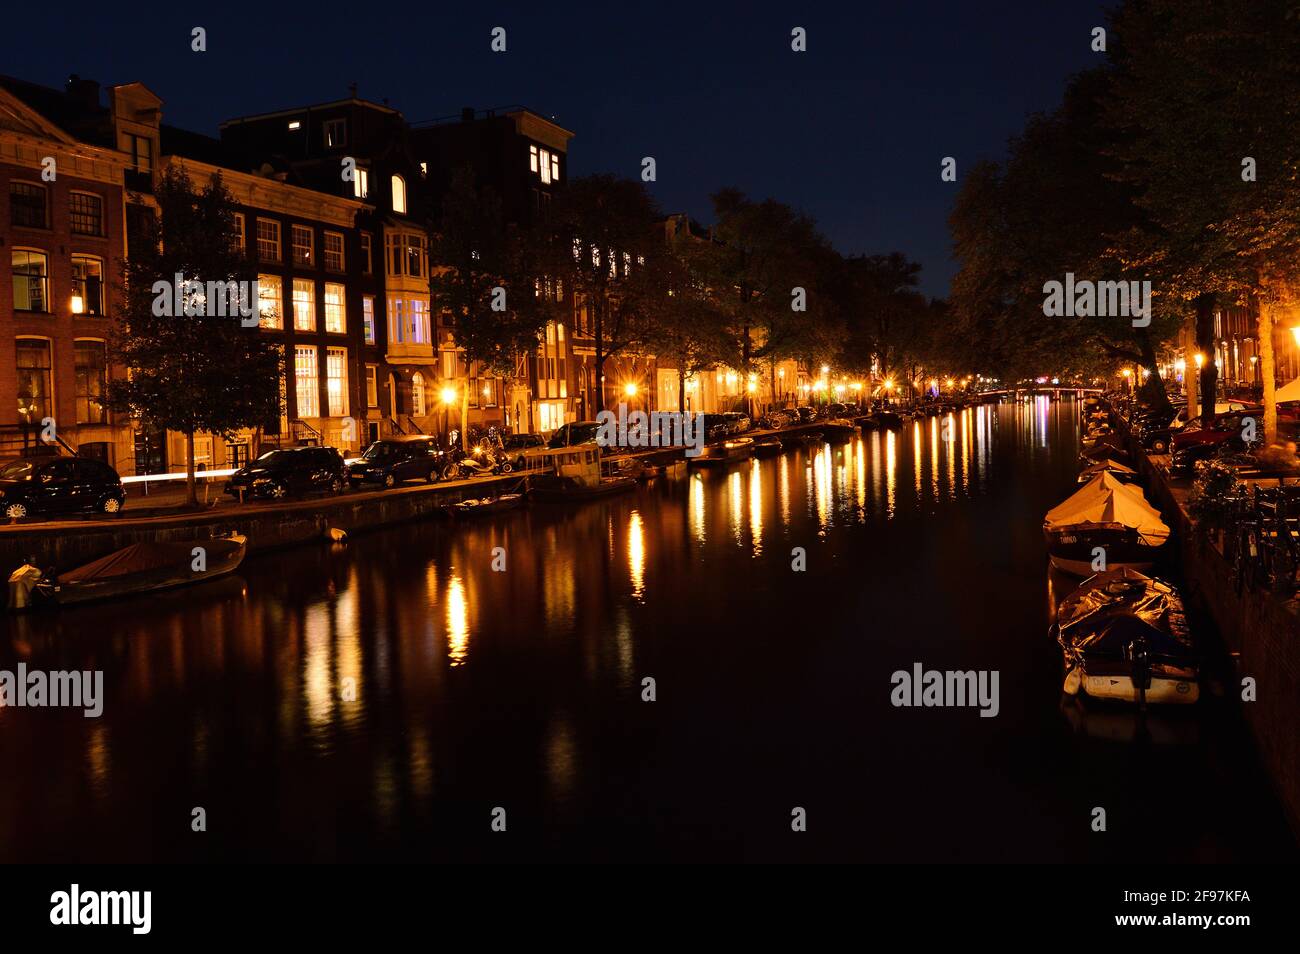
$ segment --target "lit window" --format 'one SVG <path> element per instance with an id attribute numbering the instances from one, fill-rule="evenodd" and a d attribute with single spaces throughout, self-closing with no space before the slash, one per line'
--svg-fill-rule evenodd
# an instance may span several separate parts
<path id="1" fill-rule="evenodd" d="M 405 182 L 402 177 L 398 175 L 391 176 L 392 206 L 393 211 L 400 214 L 405 214 L 407 210 Z"/>
<path id="2" fill-rule="evenodd" d="M 539 157 L 538 148 L 536 145 L 530 145 L 530 172 L 538 172 L 539 167 L 538 166 Z"/>
<path id="3" fill-rule="evenodd" d="M 542 183 L 549 184 L 552 180 L 551 172 L 552 168 L 549 155 L 546 150 L 542 150 L 539 155 L 540 165 L 540 174 Z"/>
<path id="4" fill-rule="evenodd" d="M 283 314 L 282 285 L 280 277 L 271 275 L 259 274 L 258 279 L 259 313 L 260 317 L 259 327 L 270 329 L 279 329 L 283 327 L 282 318 Z"/>
<path id="5" fill-rule="evenodd" d="M 366 377 L 366 401 L 368 407 L 378 407 L 378 398 L 377 367 L 374 365 L 367 365 L 365 369 Z"/>
<path id="6" fill-rule="evenodd" d="M 388 298 L 388 339 L 390 344 L 401 343 L 406 340 L 403 322 L 403 301 L 399 298 Z"/>
<path id="7" fill-rule="evenodd" d="M 301 128 L 301 122 L 297 120 L 288 122 L 288 129 L 292 131 Z"/>
<path id="8" fill-rule="evenodd" d="M 559 165 L 558 154 L 553 153 L 550 155 L 551 173 L 551 179 L 554 183 L 559 181 Z"/>
<path id="9" fill-rule="evenodd" d="M 409 302 L 410 333 L 408 340 L 413 343 L 422 344 L 430 344 L 429 304 L 422 300 L 416 299 Z"/>
<path id="10" fill-rule="evenodd" d="M 423 375 L 419 372 L 415 372 L 412 376 L 411 384 L 412 402 L 412 413 L 416 416 L 424 416 L 426 412 L 425 392 L 426 394 L 425 381 Z"/>
<path id="11" fill-rule="evenodd" d="M 348 414 L 347 381 L 347 350 L 343 348 L 327 348 L 327 384 L 328 414 L 332 417 L 340 417 Z"/>
<path id="12" fill-rule="evenodd" d="M 78 339 L 74 344 L 76 382 L 75 403 L 77 424 L 103 424 L 107 421 L 104 403 L 104 395 L 106 388 L 106 371 L 105 342 L 98 340 Z"/>
<path id="13" fill-rule="evenodd" d="M 73 314 L 99 316 L 104 315 L 103 276 L 103 261 L 98 258 L 74 254 L 71 258 L 72 282 L 71 310 Z"/>
<path id="14" fill-rule="evenodd" d="M 374 319 L 374 296 L 367 295 L 362 298 L 363 314 L 363 321 L 364 339 L 366 344 L 375 344 L 376 342 Z"/>
<path id="15" fill-rule="evenodd" d="M 342 284 L 326 282 L 324 288 L 325 330 L 330 333 L 344 333 L 346 329 L 345 308 L 345 288 Z"/>
<path id="16" fill-rule="evenodd" d="M 368 170 L 359 167 L 355 169 L 354 184 L 354 193 L 355 197 L 364 199 L 368 197 Z"/>
<path id="17" fill-rule="evenodd" d="M 312 418 L 319 417 L 319 374 L 317 360 L 317 349 L 312 346 L 296 346 L 295 351 L 295 393 L 298 418 Z"/>
<path id="18" fill-rule="evenodd" d="M 310 280 L 294 279 L 292 289 L 293 298 L 294 328 L 301 331 L 314 331 L 316 326 L 314 298 L 314 282 Z"/>
<path id="19" fill-rule="evenodd" d="M 50 416 L 52 409 L 50 340 L 45 339 L 21 338 L 16 340 L 17 399 L 18 423 L 39 427 L 43 419 Z"/>
<path id="20" fill-rule="evenodd" d="M 313 255 L 313 233 L 310 227 L 294 224 L 291 228 L 293 259 L 295 265 L 311 265 Z"/>
<path id="21" fill-rule="evenodd" d="M 277 221 L 259 218 L 257 222 L 257 254 L 260 261 L 279 262 L 281 257 L 280 234 L 280 223 Z"/>
<path id="22" fill-rule="evenodd" d="M 345 271 L 344 246 L 344 236 L 339 233 L 325 231 L 323 245 L 324 251 L 324 263 L 326 270 L 340 273 Z"/>
<path id="23" fill-rule="evenodd" d="M 42 252 L 17 249 L 12 251 L 11 256 L 13 291 L 13 306 L 15 310 L 42 312 L 49 312 L 47 256 Z"/>

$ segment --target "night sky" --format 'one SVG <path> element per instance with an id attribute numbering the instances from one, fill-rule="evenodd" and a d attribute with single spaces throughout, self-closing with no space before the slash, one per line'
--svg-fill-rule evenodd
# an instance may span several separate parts
<path id="1" fill-rule="evenodd" d="M 941 157 L 956 156 L 959 177 L 973 160 L 999 157 L 1028 114 L 1057 105 L 1065 78 L 1099 60 L 1089 47 L 1091 28 L 1104 23 L 1101 1 L 1030 0 L 1021 3 L 731 4 L 714 13 L 714 4 L 616 3 L 578 5 L 549 0 L 520 6 L 352 2 L 336 9 L 325 3 L 124 5 L 103 3 L 75 16 L 63 5 L 23 5 L 20 28 L 0 33 L 0 72 L 59 87 L 72 72 L 106 85 L 141 80 L 164 99 L 164 121 L 214 135 L 221 119 L 343 98 L 354 79 L 363 98 L 388 102 L 414 121 L 450 116 L 469 104 L 479 109 L 523 104 L 576 133 L 570 145 L 572 175 L 600 172 L 639 176 L 641 156 L 655 156 L 659 180 L 650 186 L 665 211 L 683 211 L 710 222 L 709 193 L 723 185 L 736 185 L 754 197 L 774 196 L 810 213 L 843 253 L 901 251 L 924 264 L 923 291 L 944 296 L 953 272 L 946 218 L 958 185 L 939 181 Z M 808 30 L 808 53 L 790 51 L 790 30 L 797 25 Z M 208 53 L 190 51 L 191 27 L 207 29 Z M 492 27 L 507 29 L 507 53 L 489 51 Z"/>

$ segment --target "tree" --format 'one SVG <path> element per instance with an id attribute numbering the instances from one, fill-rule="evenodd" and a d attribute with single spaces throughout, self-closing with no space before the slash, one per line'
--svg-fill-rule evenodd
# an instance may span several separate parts
<path id="1" fill-rule="evenodd" d="M 550 220 L 550 232 L 557 257 L 556 270 L 588 310 L 594 339 L 596 381 L 594 407 L 588 410 L 591 417 L 605 408 L 605 364 L 612 357 L 640 345 L 646 338 L 647 324 L 640 310 L 643 304 L 648 310 L 663 292 L 659 266 L 666 253 L 662 230 L 658 227 L 659 209 L 640 182 L 602 174 L 571 180 L 556 201 Z"/>
<path id="2" fill-rule="evenodd" d="M 1297 300 L 1293 280 L 1300 262 L 1300 78 L 1294 66 L 1300 56 L 1300 38 L 1291 4 L 1281 0 L 1133 0 L 1119 9 L 1114 22 L 1116 75 L 1112 123 L 1125 134 L 1120 142 L 1125 175 L 1153 226 L 1155 252 L 1171 290 L 1196 305 L 1198 342 L 1203 348 L 1212 338 L 1211 318 L 1216 301 L 1246 306 L 1256 312 L 1264 393 L 1265 441 L 1276 441 L 1275 377 L 1272 350 L 1274 309 Z M 1203 377 L 1203 408 L 1213 411 L 1215 368 L 1208 354 Z"/>
<path id="3" fill-rule="evenodd" d="M 525 226 L 504 224 L 500 199 L 490 187 L 477 185 L 472 169 L 466 167 L 455 171 L 436 217 L 430 222 L 430 291 L 436 307 L 450 315 L 457 347 L 462 351 L 467 370 L 475 367 L 508 380 L 513 377 L 517 355 L 533 352 L 552 313 L 553 279 L 543 276 L 544 252 L 538 247 L 539 237 Z M 468 451 L 465 423 L 468 415 L 469 384 L 460 393 L 461 438 Z"/>
<path id="4" fill-rule="evenodd" d="M 160 176 L 154 194 L 160 214 L 146 219 L 139 232 L 132 235 L 121 283 L 122 308 L 109 345 L 111 362 L 126 369 L 129 376 L 109 382 L 107 403 L 149 425 L 186 435 L 187 500 L 196 505 L 194 438 L 201 431 L 228 438 L 241 428 L 262 426 L 280 417 L 283 359 L 279 347 L 260 332 L 255 319 L 250 326 L 238 309 L 257 315 L 256 270 L 235 244 L 234 200 L 217 174 L 197 193 L 183 167 L 172 166 Z"/>

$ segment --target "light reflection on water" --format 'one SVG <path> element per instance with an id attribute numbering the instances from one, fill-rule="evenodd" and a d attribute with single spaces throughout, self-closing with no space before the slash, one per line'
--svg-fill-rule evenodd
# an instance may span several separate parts
<path id="1" fill-rule="evenodd" d="M 460 799 L 477 811 L 505 800 L 527 776 L 550 811 L 648 784 L 637 759 L 672 761 L 697 732 L 727 734 L 729 709 L 755 717 L 747 679 L 776 680 L 770 672 L 746 670 L 769 644 L 785 666 L 841 666 L 839 655 L 804 654 L 810 617 L 833 626 L 860 616 L 872 576 L 917 563 L 923 600 L 940 603 L 974 569 L 946 546 L 952 526 L 976 540 L 1008 520 L 968 527 L 975 498 L 1000 490 L 1012 507 L 1024 496 L 998 468 L 1043 469 L 1045 434 L 1073 439 L 1074 407 L 1040 401 L 1022 408 L 984 406 L 810 447 L 795 444 L 774 458 L 655 480 L 633 493 L 578 507 L 539 505 L 472 524 L 423 523 L 355 537 L 349 547 L 249 558 L 239 577 L 158 599 L 13 619 L 10 639 L 0 641 L 0 669 L 19 657 L 47 668 L 103 668 L 108 699 L 104 719 L 42 721 L 39 712 L 0 709 L 0 861 L 35 856 L 51 844 L 103 844 L 106 857 L 130 859 L 146 849 L 181 859 L 194 849 L 160 832 L 140 841 L 160 803 L 240 802 L 240 786 L 255 778 L 258 802 L 228 849 L 250 857 L 280 839 L 299 846 L 342 824 L 364 842 L 366 825 L 396 841 L 428 827 L 436 800 Z M 827 566 L 815 550 L 844 555 L 849 577 L 827 590 L 825 574 L 792 584 L 789 552 L 806 546 L 810 568 Z M 879 600 L 858 641 L 888 640 L 891 629 L 873 614 L 904 598 L 895 575 L 871 590 Z M 703 703 L 709 714 L 660 748 L 658 721 Z M 1036 501 L 1015 519 L 1029 561 L 1039 560 Z M 990 550 L 997 586 L 1012 572 L 1010 555 Z M 660 702 L 639 702 L 645 677 L 659 678 Z M 93 824 L 107 810 L 122 821 L 120 836 Z M 492 570 L 493 547 L 505 548 L 508 571 Z M 59 812 L 45 809 L 47 789 L 63 793 Z M 851 749 L 863 727 L 850 719 L 844 730 Z M 1016 628 L 1000 623 L 985 639 L 1006 639 Z M 1054 475 L 1072 473 L 1073 446 Z M 805 707 L 818 694 L 795 682 Z M 1044 603 L 1036 583 L 1030 595 L 1036 614 Z M 76 821 L 83 800 L 101 808 Z M 704 685 L 691 684 L 699 667 L 710 673 Z M 1021 628 L 1042 634 L 1037 616 Z M 360 805 L 365 823 L 347 814 Z"/>

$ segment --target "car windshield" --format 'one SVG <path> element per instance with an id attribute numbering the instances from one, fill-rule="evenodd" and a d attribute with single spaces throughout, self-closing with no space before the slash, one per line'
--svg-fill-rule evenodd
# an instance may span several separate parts
<path id="1" fill-rule="evenodd" d="M 290 463 L 293 459 L 293 452 L 282 450 L 273 450 L 265 453 L 258 457 L 256 462 L 260 465 L 266 467 L 274 467 L 283 466 Z"/>
<path id="2" fill-rule="evenodd" d="M 390 453 L 390 446 L 382 442 L 375 442 L 370 445 L 361 456 L 365 459 L 374 460 L 386 456 Z"/>
<path id="3" fill-rule="evenodd" d="M 29 461 L 10 461 L 0 466 L 0 479 L 7 480 L 25 480 L 30 478 L 33 467 Z"/>

